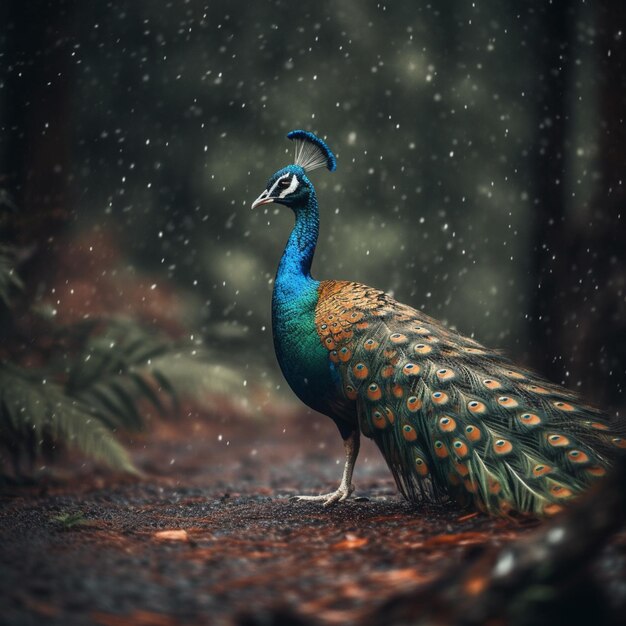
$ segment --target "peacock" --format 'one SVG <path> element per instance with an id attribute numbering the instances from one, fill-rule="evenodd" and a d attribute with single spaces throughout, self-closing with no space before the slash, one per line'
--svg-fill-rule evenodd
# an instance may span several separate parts
<path id="1" fill-rule="evenodd" d="M 613 457 L 626 447 L 626 439 L 604 414 L 581 401 L 574 393 L 510 362 L 506 357 L 450 329 L 422 312 L 399 302 L 385 292 L 359 283 L 339 280 L 315 281 L 310 272 L 319 232 L 318 200 L 308 173 L 318 168 L 336 169 L 336 158 L 326 143 L 311 132 L 296 129 L 286 136 L 295 142 L 295 162 L 275 172 L 251 208 L 274 202 L 292 208 L 296 220 L 277 270 L 272 297 L 272 326 L 275 351 L 281 370 L 292 390 L 309 407 L 333 419 L 344 442 L 345 462 L 341 481 L 336 491 L 318 496 L 296 496 L 298 500 L 318 501 L 328 505 L 348 499 L 354 490 L 352 477 L 362 435 L 373 439 L 382 453 L 404 498 L 414 502 L 434 501 L 449 497 L 495 515 L 522 513 L 549 516 L 607 472 Z"/>

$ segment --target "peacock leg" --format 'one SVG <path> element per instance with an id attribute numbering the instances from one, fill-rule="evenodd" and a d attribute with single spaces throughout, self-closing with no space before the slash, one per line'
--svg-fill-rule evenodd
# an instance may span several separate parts
<path id="1" fill-rule="evenodd" d="M 345 463 L 341 482 L 338 488 L 333 492 L 328 493 L 315 496 L 300 495 L 290 498 L 291 501 L 305 501 L 322 502 L 324 506 L 329 506 L 338 502 L 342 502 L 348 499 L 355 489 L 352 480 L 353 473 L 360 446 L 360 432 L 358 428 L 352 431 L 344 441 Z"/>

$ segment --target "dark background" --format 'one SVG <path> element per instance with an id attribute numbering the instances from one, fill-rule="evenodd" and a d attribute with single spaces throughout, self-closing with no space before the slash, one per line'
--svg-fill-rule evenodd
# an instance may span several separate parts
<path id="1" fill-rule="evenodd" d="M 5 236 L 28 250 L 22 268 L 32 299 L 69 311 L 58 289 L 79 282 L 83 260 L 104 247 L 115 248 L 115 271 L 104 270 L 121 300 L 134 301 L 137 288 L 169 294 L 143 317 L 159 325 L 167 308 L 181 333 L 199 335 L 247 379 L 284 389 L 274 361 L 269 327 L 271 283 L 293 216 L 272 206 L 253 213 L 249 207 L 273 172 L 290 161 L 293 148 L 284 135 L 293 128 L 311 129 L 325 138 L 338 157 L 337 173 L 313 173 L 320 201 L 322 228 L 314 269 L 317 278 L 350 278 L 379 287 L 491 346 L 504 348 L 512 357 L 573 388 L 579 388 L 590 401 L 614 412 L 623 404 L 626 294 L 624 198 L 626 60 L 623 2 L 468 2 L 464 0 L 397 2 L 347 1 L 287 2 L 177 1 L 55 2 L 4 0 L 0 5 L 0 212 Z M 87 278 L 101 291 L 102 271 Z M 68 249 L 82 252 L 73 262 Z"/>

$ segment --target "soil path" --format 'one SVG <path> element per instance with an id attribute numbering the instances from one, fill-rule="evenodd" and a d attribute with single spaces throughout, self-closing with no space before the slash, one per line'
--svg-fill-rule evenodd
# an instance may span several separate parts
<path id="1" fill-rule="evenodd" d="M 134 458 L 148 476 L 138 480 L 92 472 L 94 468 L 67 467 L 68 476 L 60 481 L 58 472 L 34 486 L 4 489 L 0 494 L 0 624 L 21 625 L 170 626 L 176 624 L 232 624 L 243 612 L 258 615 L 279 605 L 330 624 L 357 624 L 363 611 L 379 605 L 399 590 L 416 590 L 445 573 L 478 546 L 500 546 L 529 532 L 530 527 L 497 520 L 449 506 L 414 507 L 399 498 L 379 453 L 367 443 L 363 448 L 356 476 L 357 496 L 369 496 L 327 509 L 313 503 L 289 503 L 289 496 L 300 492 L 315 493 L 333 488 L 341 473 L 341 444 L 333 425 L 319 418 L 305 416 L 270 425 L 234 419 L 222 424 L 207 421 L 160 424 L 144 442 L 135 443 Z"/>

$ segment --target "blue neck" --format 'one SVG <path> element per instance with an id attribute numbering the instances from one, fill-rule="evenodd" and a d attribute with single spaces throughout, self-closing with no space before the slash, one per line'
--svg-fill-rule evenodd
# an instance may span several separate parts
<path id="1" fill-rule="evenodd" d="M 319 232 L 319 217 L 317 201 L 314 191 L 312 189 L 305 205 L 294 208 L 296 219 L 295 225 L 289 238 L 278 268 L 274 291 L 274 298 L 282 301 L 300 298 L 303 294 L 303 290 L 309 290 L 313 287 L 317 288 L 318 282 L 313 279 L 310 272 Z"/>
<path id="2" fill-rule="evenodd" d="M 272 324 L 275 349 L 279 364 L 291 388 L 306 404 L 321 412 L 329 412 L 327 397 L 333 384 L 327 350 L 322 344 L 315 326 L 315 312 L 318 301 L 319 282 L 311 277 L 310 271 L 318 236 L 319 224 L 317 201 L 312 190 L 305 205 L 294 207 L 296 220 L 278 268 L 274 288 L 272 304 Z"/>

